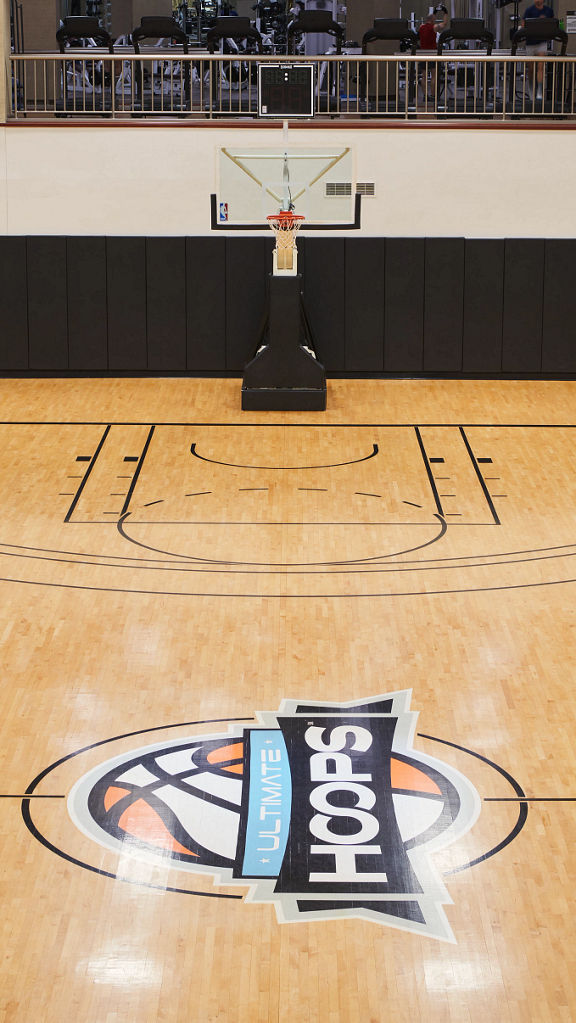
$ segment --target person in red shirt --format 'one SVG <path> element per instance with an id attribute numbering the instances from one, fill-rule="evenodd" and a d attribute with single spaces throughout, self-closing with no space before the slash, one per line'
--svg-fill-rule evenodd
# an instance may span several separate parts
<path id="1" fill-rule="evenodd" d="M 438 34 L 446 28 L 448 23 L 448 13 L 446 8 L 442 3 L 435 7 L 433 12 L 429 14 L 418 30 L 420 44 L 421 50 L 431 50 L 436 51 Z M 424 84 L 426 84 L 426 80 L 429 76 L 429 87 L 431 91 L 431 98 L 434 98 L 436 83 L 436 68 L 435 63 L 427 65 L 424 75 Z"/>
<path id="2" fill-rule="evenodd" d="M 434 27 L 434 23 L 435 15 L 431 12 L 420 27 L 418 31 L 421 50 L 436 50 L 436 31 Z"/>

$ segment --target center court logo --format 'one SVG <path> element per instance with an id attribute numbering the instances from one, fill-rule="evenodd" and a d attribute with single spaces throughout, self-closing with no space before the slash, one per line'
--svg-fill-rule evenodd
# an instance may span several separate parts
<path id="1" fill-rule="evenodd" d="M 410 690 L 377 696 L 361 703 L 322 704 L 284 700 L 277 712 L 260 712 L 251 726 L 230 725 L 227 734 L 212 734 L 147 746 L 108 760 L 86 774 L 71 788 L 67 808 L 76 827 L 108 850 L 153 862 L 170 860 L 177 869 L 212 875 L 218 884 L 249 887 L 247 902 L 273 902 L 280 922 L 356 917 L 447 940 L 454 940 L 442 906 L 452 902 L 431 855 L 462 837 L 479 817 L 480 800 L 474 786 L 456 769 L 411 747 L 418 714 L 410 710 Z"/>

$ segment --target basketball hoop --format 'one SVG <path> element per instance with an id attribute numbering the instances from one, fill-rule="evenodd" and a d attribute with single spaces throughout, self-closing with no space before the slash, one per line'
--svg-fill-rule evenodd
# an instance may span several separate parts
<path id="1" fill-rule="evenodd" d="M 268 222 L 275 235 L 276 241 L 276 247 L 274 251 L 274 273 L 296 275 L 296 236 L 305 217 L 286 210 L 282 210 L 267 217 Z"/>

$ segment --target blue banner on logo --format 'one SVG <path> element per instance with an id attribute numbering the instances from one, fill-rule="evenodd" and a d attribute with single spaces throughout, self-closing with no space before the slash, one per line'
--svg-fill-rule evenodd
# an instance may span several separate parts
<path id="1" fill-rule="evenodd" d="M 250 731 L 250 789 L 242 876 L 267 877 L 276 877 L 280 871 L 289 833 L 292 795 L 291 775 L 286 746 L 280 730 L 263 730 L 255 729 Z"/>

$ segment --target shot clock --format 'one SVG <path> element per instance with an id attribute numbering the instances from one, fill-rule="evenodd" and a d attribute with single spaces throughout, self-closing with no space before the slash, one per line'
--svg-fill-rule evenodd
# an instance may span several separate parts
<path id="1" fill-rule="evenodd" d="M 312 117 L 314 113 L 314 66 L 310 64 L 267 64 L 258 65 L 258 114 L 262 117 Z"/>

